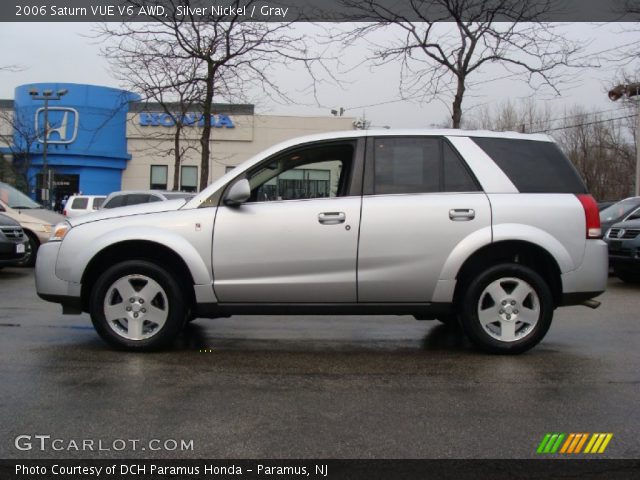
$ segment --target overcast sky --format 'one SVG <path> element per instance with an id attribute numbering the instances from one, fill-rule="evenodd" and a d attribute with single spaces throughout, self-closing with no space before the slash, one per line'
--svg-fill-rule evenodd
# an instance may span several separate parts
<path id="1" fill-rule="evenodd" d="M 399 100 L 397 63 L 373 70 L 363 66 L 343 73 L 343 87 L 328 83 L 320 85 L 319 96 L 320 106 L 314 104 L 314 98 L 299 91 L 306 80 L 299 72 L 280 71 L 277 80 L 294 100 L 290 106 L 279 105 L 268 99 L 260 100 L 259 93 L 254 91 L 257 114 L 329 115 L 332 108 L 344 107 L 346 116 L 357 117 L 365 116 L 376 126 L 390 126 L 394 128 L 428 127 L 446 122 L 449 116 L 446 106 L 440 102 L 421 104 L 414 101 Z M 15 86 L 35 82 L 65 82 L 84 83 L 117 87 L 122 86 L 110 75 L 108 63 L 98 54 L 100 46 L 87 36 L 91 30 L 91 24 L 73 23 L 3 24 L 0 30 L 0 66 L 19 65 L 23 70 L 14 72 L 0 71 L 0 98 L 11 99 Z M 616 115 L 614 109 L 619 107 L 607 99 L 606 92 L 616 77 L 621 76 L 621 66 L 606 62 L 595 68 L 588 68 L 574 72 L 575 82 L 558 96 L 548 90 L 534 94 L 526 84 L 509 79 L 487 81 L 506 74 L 500 67 L 488 66 L 480 76 L 470 78 L 470 82 L 483 82 L 466 95 L 463 108 L 467 113 L 473 105 L 493 105 L 508 98 L 514 100 L 534 95 L 539 102 L 549 102 L 561 118 L 565 108 L 578 104 L 590 109 L 606 111 L 605 115 Z M 587 47 L 584 57 L 639 41 L 640 33 L 629 31 L 632 25 L 612 24 L 582 24 L 565 25 L 567 37 L 581 40 Z M 364 48 L 347 50 L 341 59 L 344 70 L 359 63 L 365 54 Z M 312 37 L 318 32 L 313 26 L 299 25 L 300 29 Z M 627 71 L 632 72 L 636 66 L 627 66 Z"/>

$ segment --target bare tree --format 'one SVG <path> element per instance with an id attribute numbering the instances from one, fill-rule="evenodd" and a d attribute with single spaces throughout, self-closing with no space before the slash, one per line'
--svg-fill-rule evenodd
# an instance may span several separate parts
<path id="1" fill-rule="evenodd" d="M 488 64 L 501 64 L 509 77 L 525 78 L 533 88 L 547 86 L 558 94 L 558 87 L 565 78 L 560 67 L 568 66 L 581 47 L 562 35 L 556 24 L 539 21 L 552 11 L 552 0 L 537 0 L 525 2 L 517 0 L 412 0 L 400 7 L 381 0 L 342 0 L 345 5 L 375 22 L 358 26 L 342 35 L 343 43 L 349 44 L 364 37 L 371 39 L 372 50 L 370 59 L 376 66 L 392 61 L 401 61 L 401 93 L 406 97 L 428 100 L 437 99 L 450 101 L 452 128 L 461 128 L 462 104 L 470 84 L 469 80 L 479 75 Z M 385 40 L 376 42 L 372 33 L 385 30 Z"/>
<path id="2" fill-rule="evenodd" d="M 311 81 L 315 79 L 313 72 L 316 64 L 321 64 L 321 57 L 310 55 L 303 36 L 294 34 L 290 23 L 246 22 L 236 13 L 227 16 L 182 14 L 186 10 L 176 8 L 190 6 L 189 0 L 168 0 L 161 3 L 170 6 L 166 11 L 167 15 L 149 15 L 154 22 L 145 24 L 138 23 L 104 24 L 100 27 L 99 36 L 110 41 L 102 52 L 125 72 L 128 64 L 144 63 L 150 65 L 141 70 L 136 82 L 146 82 L 150 72 L 158 73 L 165 69 L 177 65 L 181 75 L 167 74 L 166 78 L 156 78 L 148 83 L 152 85 L 159 79 L 165 101 L 173 95 L 174 101 L 181 101 L 179 92 L 187 91 L 188 103 L 196 96 L 202 113 L 205 119 L 199 140 L 201 152 L 200 189 L 208 185 L 211 130 L 211 118 L 214 96 L 225 97 L 240 96 L 250 88 L 259 87 L 263 93 L 286 101 L 287 97 L 270 75 L 274 67 L 299 62 L 303 64 L 311 74 Z M 234 0 L 228 4 L 235 7 L 246 7 L 250 9 L 258 0 Z M 127 2 L 137 8 L 159 3 L 157 1 L 131 0 Z"/>
<path id="3" fill-rule="evenodd" d="M 3 170 L 3 177 L 6 179 L 12 179 L 14 184 L 21 189 L 27 189 L 31 183 L 29 176 L 29 170 L 31 166 L 32 159 L 32 155 L 35 151 L 35 146 L 38 142 L 39 133 L 33 130 L 31 122 L 26 119 L 14 114 L 14 111 L 0 110 L 0 122 L 7 130 L 8 135 L 0 135 L 0 142 L 2 142 L 10 153 L 10 168 L 5 164 Z"/>

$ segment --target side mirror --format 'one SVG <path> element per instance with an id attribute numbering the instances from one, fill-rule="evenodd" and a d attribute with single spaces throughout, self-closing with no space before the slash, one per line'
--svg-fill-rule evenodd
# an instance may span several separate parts
<path id="1" fill-rule="evenodd" d="M 0 204 L 0 212 L 4 212 L 6 211 L 3 205 Z"/>
<path id="2" fill-rule="evenodd" d="M 236 182 L 227 192 L 224 199 L 224 204 L 230 206 L 237 206 L 247 201 L 250 197 L 251 193 L 249 181 L 247 179 L 243 179 Z"/>

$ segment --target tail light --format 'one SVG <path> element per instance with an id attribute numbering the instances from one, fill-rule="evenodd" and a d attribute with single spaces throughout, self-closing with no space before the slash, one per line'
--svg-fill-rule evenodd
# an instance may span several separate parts
<path id="1" fill-rule="evenodd" d="M 63 215 L 66 216 L 67 216 L 67 212 L 65 208 L 63 211 Z"/>
<path id="2" fill-rule="evenodd" d="M 583 207 L 585 215 L 586 225 L 586 239 L 594 239 L 601 238 L 602 234 L 600 221 L 599 210 L 597 204 L 592 196 L 588 194 L 578 194 L 577 197 Z"/>

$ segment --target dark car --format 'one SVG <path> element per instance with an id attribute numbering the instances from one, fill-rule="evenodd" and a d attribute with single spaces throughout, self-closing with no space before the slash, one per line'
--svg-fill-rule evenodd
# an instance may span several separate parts
<path id="1" fill-rule="evenodd" d="M 640 282 L 640 211 L 630 216 L 630 220 L 614 224 L 606 234 L 605 239 L 609 246 L 609 262 L 616 276 L 626 282 L 636 283 Z"/>
<path id="2" fill-rule="evenodd" d="M 630 197 L 613 204 L 600 212 L 601 231 L 604 233 L 616 223 L 629 220 L 632 215 L 636 213 L 636 211 L 640 211 L 640 197 Z"/>
<path id="3" fill-rule="evenodd" d="M 0 268 L 5 266 L 16 265 L 26 256 L 27 252 L 28 237 L 25 234 L 22 228 L 18 222 L 5 215 L 0 214 Z"/>

